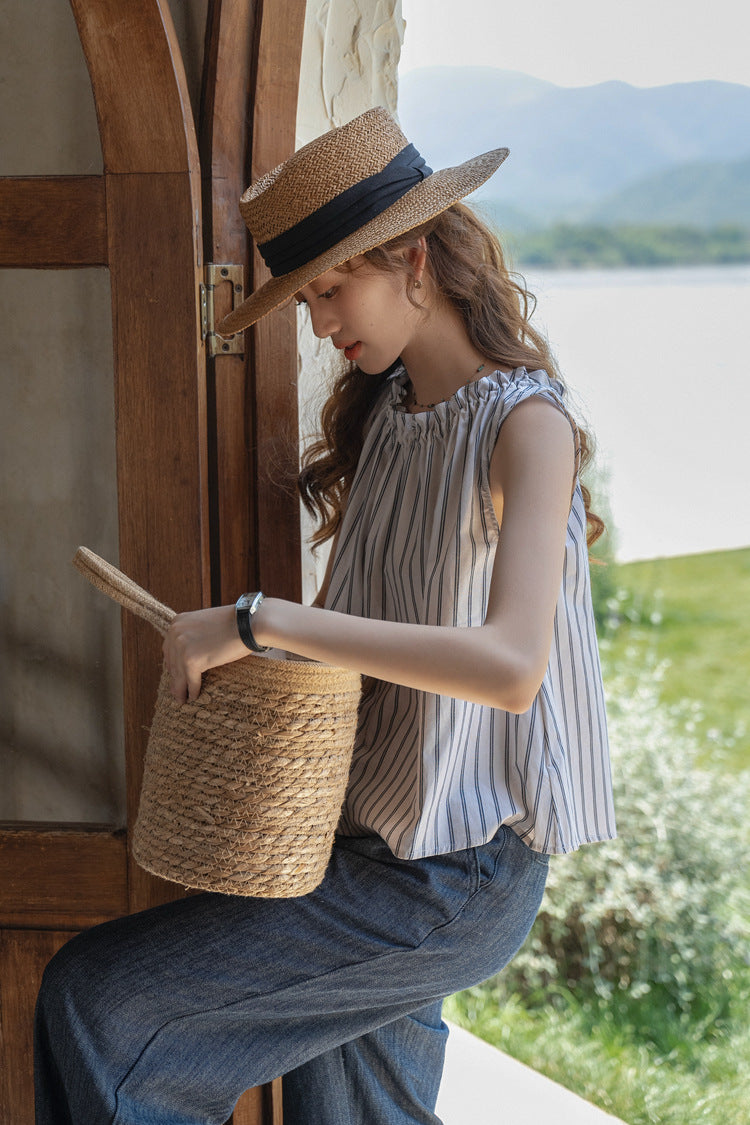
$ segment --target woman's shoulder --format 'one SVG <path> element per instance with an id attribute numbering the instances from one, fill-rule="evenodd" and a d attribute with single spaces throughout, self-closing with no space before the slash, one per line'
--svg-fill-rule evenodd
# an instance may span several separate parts
<path id="1" fill-rule="evenodd" d="M 508 371 L 497 369 L 466 389 L 466 400 L 479 408 L 483 405 L 487 414 L 501 423 L 517 405 L 531 397 L 543 397 L 564 411 L 565 390 L 562 383 L 542 369 L 529 370 L 525 367 L 518 367 Z"/>

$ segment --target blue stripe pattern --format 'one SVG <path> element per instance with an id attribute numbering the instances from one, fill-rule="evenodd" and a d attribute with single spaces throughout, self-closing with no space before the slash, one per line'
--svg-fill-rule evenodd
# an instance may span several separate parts
<path id="1" fill-rule="evenodd" d="M 350 781 L 339 828 L 345 835 L 380 835 L 400 858 L 419 858 L 485 843 L 506 823 L 533 849 L 544 853 L 569 852 L 585 842 L 613 838 L 615 831 L 604 698 L 590 591 L 584 502 L 576 481 L 568 524 L 563 574 L 555 618 L 553 643 L 545 678 L 531 709 L 521 715 L 377 681 L 363 698 Z M 327 608 L 369 618 L 439 625 L 476 626 L 484 621 L 499 530 L 490 494 L 489 465 L 502 424 L 516 405 L 533 395 L 543 396 L 565 412 L 563 388 L 544 373 L 520 368 L 508 374 L 496 372 L 475 381 L 430 412 L 411 414 L 401 409 L 406 374 L 397 369 L 371 416 L 342 526 L 326 604 Z"/>

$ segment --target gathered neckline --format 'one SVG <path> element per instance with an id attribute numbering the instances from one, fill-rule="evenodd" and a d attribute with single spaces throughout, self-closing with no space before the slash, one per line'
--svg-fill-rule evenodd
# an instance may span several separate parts
<path id="1" fill-rule="evenodd" d="M 558 381 L 550 379 L 546 372 L 540 369 L 530 372 L 524 367 L 517 367 L 508 372 L 497 369 L 483 374 L 460 387 L 453 395 L 429 409 L 412 412 L 403 407 L 408 391 L 409 377 L 404 366 L 400 364 L 389 377 L 389 405 L 398 424 L 405 427 L 431 428 L 454 415 L 459 414 L 471 403 L 475 403 L 495 393 L 498 386 L 503 387 L 528 380 L 548 386 L 559 391 L 563 390 Z"/>

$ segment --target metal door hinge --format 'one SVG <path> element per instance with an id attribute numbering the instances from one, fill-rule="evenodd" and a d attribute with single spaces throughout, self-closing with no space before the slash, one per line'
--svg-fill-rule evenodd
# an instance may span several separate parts
<path id="1" fill-rule="evenodd" d="M 210 356 L 244 352 L 244 332 L 239 332 L 225 338 L 216 333 L 214 315 L 214 291 L 219 284 L 230 283 L 232 288 L 232 309 L 237 308 L 244 298 L 243 266 L 239 265 L 207 263 L 205 267 L 205 283 L 200 283 L 200 297 L 202 336 Z"/>

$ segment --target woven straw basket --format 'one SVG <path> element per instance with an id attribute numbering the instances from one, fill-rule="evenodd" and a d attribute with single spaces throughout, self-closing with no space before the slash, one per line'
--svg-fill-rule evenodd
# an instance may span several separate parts
<path id="1" fill-rule="evenodd" d="M 133 857 L 148 871 L 189 888 L 265 897 L 292 897 L 307 894 L 321 882 L 326 869 L 349 774 L 360 691 L 360 675 L 323 664 L 252 656 L 204 673 L 199 700 L 180 704 L 170 695 L 168 673 L 162 673 L 147 750 L 139 810 L 132 841 Z M 176 614 L 88 549 L 79 548 L 73 563 L 97 588 L 165 633 Z"/>

